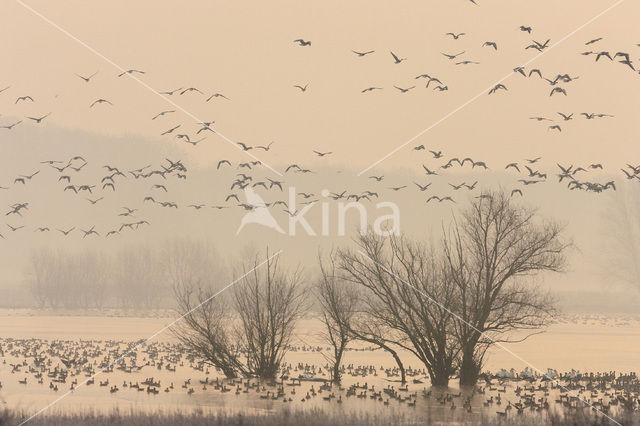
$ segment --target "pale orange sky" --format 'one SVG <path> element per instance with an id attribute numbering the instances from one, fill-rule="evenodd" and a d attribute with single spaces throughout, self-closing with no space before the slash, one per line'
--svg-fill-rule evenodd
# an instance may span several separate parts
<path id="1" fill-rule="evenodd" d="M 170 98 L 198 118 L 216 121 L 216 126 L 227 138 L 252 144 L 275 142 L 273 151 L 259 155 L 265 162 L 279 165 L 293 161 L 315 161 L 311 148 L 336 153 L 325 161 L 365 168 L 537 54 L 534 49 L 524 49 L 532 40 L 556 42 L 614 3 L 610 1 L 483 2 L 477 7 L 463 0 L 445 2 L 407 2 L 397 5 L 362 2 L 177 2 L 139 1 L 135 2 L 27 1 L 30 6 L 120 66 L 147 71 L 140 79 L 159 91 L 194 85 L 207 94 L 222 92 L 232 100 L 215 99 L 205 104 L 203 95 L 189 94 Z M 412 158 L 411 146 L 421 144 L 456 155 L 480 157 L 489 163 L 514 161 L 523 156 L 541 155 L 563 161 L 621 162 L 637 152 L 631 142 L 639 130 L 634 115 L 640 105 L 634 90 L 639 77 L 622 65 L 579 55 L 586 41 L 601 36 L 605 39 L 590 48 L 628 52 L 637 57 L 639 35 L 635 21 L 640 5 L 628 0 L 531 64 L 527 69 L 540 68 L 545 76 L 568 73 L 581 79 L 565 85 L 570 95 L 549 97 L 550 86 L 537 78 L 525 79 L 516 74 L 504 82 L 510 91 L 482 97 L 380 165 L 387 168 L 403 165 Z M 0 98 L 0 106 L 5 117 L 53 113 L 48 124 L 110 135 L 134 134 L 157 139 L 161 132 L 181 122 L 184 130 L 196 128 L 191 119 L 181 112 L 152 122 L 150 118 L 159 111 L 174 108 L 131 79 L 117 78 L 118 70 L 17 3 L 8 0 L 0 5 L 0 37 L 11 41 L 2 49 L 7 66 L 0 76 L 0 85 L 12 85 Z M 538 115 L 559 119 L 555 111 L 602 112 L 616 115 L 616 120 L 576 120 L 562 124 L 563 134 L 548 131 L 546 124 L 527 119 Z M 235 150 L 213 134 L 196 148 L 180 144 L 200 162 L 216 162 Z M 439 77 L 451 90 L 441 93 L 424 88 L 425 81 L 413 78 L 425 72 Z M 478 61 L 480 65 L 457 66 L 440 54 L 464 51 L 463 59 Z M 103 96 L 115 104 L 89 109 L 88 104 Z M 37 103 L 13 105 L 16 96 L 33 95 Z M 292 40 L 300 37 L 312 41 L 311 47 L 298 47 Z M 100 70 L 89 85 L 73 74 L 87 75 Z M 391 86 L 408 87 L 415 84 L 419 87 L 403 95 Z M 447 31 L 468 33 L 456 41 L 444 35 Z M 358 59 L 350 50 L 377 51 Z M 408 60 L 394 65 L 389 50 Z M 360 90 L 374 85 L 385 90 L 364 94 Z M 310 89 L 304 94 L 291 86 L 308 83 Z M 483 41 L 496 41 L 499 51 L 482 46 Z M 521 24 L 534 27 L 531 35 L 517 30 Z"/>
<path id="2" fill-rule="evenodd" d="M 208 122 L 231 140 L 259 146 L 275 141 L 270 152 L 251 151 L 281 172 L 290 162 L 328 171 L 327 175 L 285 177 L 286 184 L 306 184 L 337 190 L 361 191 L 372 186 L 368 174 L 387 174 L 380 188 L 408 183 L 412 192 L 397 194 L 403 201 L 403 229 L 421 236 L 450 217 L 452 206 L 425 204 L 426 193 L 416 193 L 412 180 L 427 182 L 421 164 L 438 167 L 428 151 L 413 151 L 416 144 L 443 151 L 445 159 L 455 156 L 484 160 L 492 170 L 501 171 L 508 162 L 541 156 L 540 169 L 553 175 L 556 163 L 584 165 L 601 161 L 606 168 L 598 181 L 621 176 L 620 167 L 640 160 L 637 144 L 640 76 L 622 64 L 579 54 L 586 50 L 626 51 L 638 65 L 640 33 L 636 23 L 640 4 L 627 0 L 526 67 L 539 69 L 549 78 L 566 73 L 579 79 L 563 85 L 569 96 L 549 95 L 551 86 L 538 78 L 515 75 L 504 81 L 509 91 L 483 96 L 358 179 L 354 175 L 510 73 L 513 68 L 533 58 L 539 52 L 524 48 L 534 40 L 552 45 L 612 5 L 614 1 L 480 1 L 477 7 L 465 0 L 388 3 L 320 1 L 316 2 L 108 1 L 100 2 L 27 0 L 27 4 L 121 67 L 145 70 L 140 80 L 160 91 L 193 86 L 203 91 L 169 98 L 191 114 Z M 180 158 L 202 175 L 167 195 L 185 204 L 193 202 L 221 203 L 236 170 L 214 173 L 218 160 L 247 161 L 251 159 L 214 134 L 195 147 L 159 134 L 176 125 L 196 139 L 194 120 L 181 111 L 151 121 L 158 112 L 175 108 L 128 77 L 117 78 L 117 69 L 16 2 L 0 2 L 0 39 L 7 41 L 1 50 L 5 65 L 0 72 L 0 100 L 0 125 L 26 120 L 11 131 L 0 129 L 2 150 L 0 185 L 11 183 L 15 177 L 43 167 L 41 182 L 50 174 L 53 182 L 0 193 L 5 205 L 30 199 L 34 213 L 26 220 L 28 226 L 99 226 L 102 232 L 117 224 L 121 205 L 140 203 L 149 185 L 136 182 L 105 200 L 102 209 L 92 209 L 83 198 L 59 193 L 52 170 L 39 165 L 39 161 L 82 153 L 91 161 L 90 179 L 99 179 L 102 163 L 114 163 L 130 169 L 152 162 L 156 168 L 165 155 Z M 313 262 L 319 241 L 311 238 L 284 239 L 266 230 L 235 237 L 241 209 L 202 216 L 190 211 L 170 212 L 145 206 L 144 214 L 155 226 L 113 241 L 94 240 L 83 246 L 116 248 L 124 243 L 161 240 L 171 235 L 211 237 L 235 249 L 246 245 L 282 247 Z M 550 181 L 546 187 L 527 188 L 527 200 L 567 222 L 587 245 L 592 243 L 606 198 L 567 190 Z M 44 244 L 78 248 L 77 240 L 61 242 L 57 235 L 45 236 L 28 231 L 30 235 L 3 247 L 5 275 L 19 275 L 28 250 Z M 442 193 L 452 183 L 477 178 L 453 169 L 433 185 Z M 424 88 L 426 81 L 414 79 L 425 72 L 441 79 L 450 89 L 443 93 Z M 479 65 L 457 66 L 440 54 L 467 51 L 459 59 L 478 61 Z M 616 117 L 586 121 L 579 112 L 608 113 Z M 38 116 L 53 112 L 39 127 L 29 123 L 25 116 Z M 504 181 L 502 175 L 489 175 L 480 185 Z M 576 114 L 573 121 L 561 122 L 557 111 Z M 14 104 L 17 96 L 31 95 L 36 102 Z M 107 98 L 113 105 L 88 106 L 98 98 Z M 530 116 L 550 117 L 556 123 L 529 121 Z M 312 41 L 311 47 L 300 47 L 292 41 L 298 38 Z M 98 72 L 88 85 L 74 74 L 91 75 Z M 230 97 L 204 102 L 215 91 Z M 456 41 L 445 35 L 448 31 L 467 34 Z M 360 59 L 350 50 L 376 51 Z M 497 42 L 499 51 L 481 45 L 487 40 Z M 407 61 L 394 65 L 390 50 Z M 562 133 L 547 130 L 550 123 L 562 125 Z M 393 85 L 416 88 L 402 95 Z M 520 24 L 534 27 L 531 35 L 519 30 Z M 589 47 L 584 43 L 599 36 L 605 39 Z M 360 93 L 370 86 L 383 87 L 382 91 Z M 334 152 L 319 159 L 313 150 Z M 292 86 L 309 83 L 305 94 Z M 260 176 L 274 176 L 262 168 Z M 473 195 L 463 194 L 460 204 Z M 582 214 L 575 218 L 575 204 Z"/>

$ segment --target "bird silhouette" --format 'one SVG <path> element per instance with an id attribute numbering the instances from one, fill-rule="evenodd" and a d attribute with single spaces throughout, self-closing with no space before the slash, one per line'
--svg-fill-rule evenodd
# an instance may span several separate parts
<path id="1" fill-rule="evenodd" d="M 399 64 L 407 59 L 405 58 L 400 58 L 397 56 L 391 51 L 390 52 L 391 56 L 392 55 L 395 64 Z"/>
<path id="2" fill-rule="evenodd" d="M 351 51 L 360 57 L 362 57 L 375 52 L 374 50 L 364 52 L 360 52 L 353 50 Z"/>

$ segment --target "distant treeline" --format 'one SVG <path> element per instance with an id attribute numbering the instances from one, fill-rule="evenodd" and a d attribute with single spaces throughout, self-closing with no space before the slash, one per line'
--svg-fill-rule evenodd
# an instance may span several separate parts
<path id="1" fill-rule="evenodd" d="M 52 249 L 40 249 L 32 252 L 27 263 L 25 274 L 28 287 L 34 303 L 37 308 L 92 309 L 115 308 L 128 309 L 145 309 L 170 308 L 175 305 L 172 287 L 180 273 L 180 269 L 188 263 L 189 269 L 196 268 L 204 275 L 215 279 L 221 277 L 215 272 L 219 261 L 214 250 L 206 243 L 178 240 L 171 240 L 160 249 L 146 245 L 134 245 L 125 247 L 114 253 L 108 253 L 101 251 L 68 251 Z"/>

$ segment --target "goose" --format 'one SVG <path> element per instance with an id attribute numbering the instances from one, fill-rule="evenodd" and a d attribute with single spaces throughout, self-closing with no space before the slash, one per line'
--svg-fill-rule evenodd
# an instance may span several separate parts
<path id="1" fill-rule="evenodd" d="M 305 86 L 295 85 L 293 87 L 300 89 L 301 92 L 306 92 L 308 85 L 307 83 Z"/>
<path id="2" fill-rule="evenodd" d="M 455 59 L 459 56 L 465 53 L 465 51 L 463 51 L 457 54 L 449 54 L 443 53 L 441 52 L 442 55 L 446 57 L 450 60 L 454 60 Z"/>
<path id="3" fill-rule="evenodd" d="M 182 87 L 169 91 L 159 92 L 159 94 L 165 94 L 170 96 L 179 91 L 183 90 L 183 87 Z"/>
<path id="4" fill-rule="evenodd" d="M 482 46 L 485 47 L 492 47 L 497 51 L 498 49 L 497 44 L 495 42 L 489 41 L 485 41 Z"/>
<path id="5" fill-rule="evenodd" d="M 176 111 L 174 110 L 165 110 L 167 111 L 163 111 L 155 115 L 151 120 L 155 120 L 157 118 L 161 116 L 163 116 L 170 113 L 174 113 Z"/>
<path id="6" fill-rule="evenodd" d="M 394 85 L 393 87 L 400 91 L 401 93 L 405 93 L 409 91 L 414 88 L 416 87 L 414 86 L 412 86 L 408 88 L 402 88 Z"/>
<path id="7" fill-rule="evenodd" d="M 503 90 L 508 91 L 507 87 L 505 85 L 501 84 L 498 84 L 492 88 L 489 92 L 489 96 L 490 95 L 497 92 L 499 90 Z"/>
<path id="8" fill-rule="evenodd" d="M 270 142 L 268 145 L 264 146 L 255 146 L 256 149 L 263 149 L 265 151 L 269 151 L 271 146 L 274 142 Z"/>
<path id="9" fill-rule="evenodd" d="M 160 136 L 164 135 L 172 133 L 172 132 L 181 127 L 180 123 L 179 125 L 176 126 L 160 134 L 162 135 Z"/>
<path id="10" fill-rule="evenodd" d="M 105 99 L 101 98 L 96 100 L 90 105 L 90 107 L 91 109 L 94 105 L 99 104 L 106 103 L 110 105 L 114 105 L 109 101 Z"/>
<path id="11" fill-rule="evenodd" d="M 392 55 L 395 64 L 399 64 L 407 59 L 405 58 L 400 58 L 397 56 L 391 51 L 390 52 L 391 56 Z"/>
<path id="12" fill-rule="evenodd" d="M 367 88 L 361 91 L 361 93 L 372 92 L 370 91 L 378 90 L 382 90 L 382 88 L 378 87 L 371 87 Z"/>
<path id="13" fill-rule="evenodd" d="M 297 43 L 298 43 L 299 46 L 309 46 L 311 45 L 311 41 L 306 41 L 302 39 L 297 39 L 292 42 Z"/>
<path id="14" fill-rule="evenodd" d="M 209 102 L 211 99 L 221 97 L 227 100 L 231 100 L 229 98 L 224 95 L 220 93 L 214 93 L 207 98 L 206 102 Z"/>
<path id="15" fill-rule="evenodd" d="M 520 171 L 520 170 L 517 163 L 510 163 L 504 168 L 506 169 L 511 168 L 515 168 L 519 173 Z"/>
<path id="16" fill-rule="evenodd" d="M 466 35 L 466 33 L 459 33 L 457 34 L 450 32 L 446 33 L 445 34 L 445 35 L 449 35 L 455 40 L 457 40 L 462 36 Z"/>
<path id="17" fill-rule="evenodd" d="M 120 75 L 119 73 L 118 77 L 121 77 L 126 74 L 131 75 L 134 73 L 143 74 L 145 74 L 145 72 L 140 70 L 132 69 L 128 69 L 130 70 L 123 71 Z"/>
<path id="18" fill-rule="evenodd" d="M 571 120 L 574 114 L 572 113 L 568 115 L 561 112 L 557 112 L 557 114 L 558 114 L 562 117 L 564 121 L 568 121 Z"/>
<path id="19" fill-rule="evenodd" d="M 34 102 L 34 99 L 30 96 L 26 95 L 28 96 L 24 96 L 18 97 L 14 103 L 15 104 L 16 104 L 21 101 L 27 101 Z"/>
<path id="20" fill-rule="evenodd" d="M 55 228 L 60 232 L 65 236 L 68 236 L 75 228 L 76 227 L 74 227 L 70 228 L 70 229 L 66 231 L 59 229 Z"/>
<path id="21" fill-rule="evenodd" d="M 41 117 L 25 117 L 32 120 L 38 124 L 40 123 L 52 113 L 50 112 L 45 115 Z"/>
<path id="22" fill-rule="evenodd" d="M 19 120 L 19 121 L 13 123 L 13 124 L 2 126 L 0 126 L 0 128 L 9 129 L 7 130 L 12 130 L 13 128 L 14 127 L 23 122 L 21 121 L 23 120 Z"/>
<path id="23" fill-rule="evenodd" d="M 324 157 L 324 156 L 332 154 L 332 152 L 321 152 L 313 150 L 313 151 L 316 155 L 320 157 Z"/>
<path id="24" fill-rule="evenodd" d="M 94 72 L 94 73 L 87 77 L 85 77 L 81 75 L 76 73 L 75 75 L 82 79 L 83 80 L 87 83 L 98 73 L 98 71 Z"/>
<path id="25" fill-rule="evenodd" d="M 362 57 L 375 52 L 374 50 L 364 52 L 360 52 L 353 50 L 351 51 L 360 57 Z"/>

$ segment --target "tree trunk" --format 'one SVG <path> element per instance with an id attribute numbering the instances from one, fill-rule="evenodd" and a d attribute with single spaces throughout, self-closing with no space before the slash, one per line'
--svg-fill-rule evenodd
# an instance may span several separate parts
<path id="1" fill-rule="evenodd" d="M 334 384 L 340 385 L 341 381 L 341 374 L 340 367 L 341 361 L 343 354 L 343 349 L 340 349 L 336 354 L 335 361 L 333 367 L 333 380 L 332 380 Z"/>
<path id="2" fill-rule="evenodd" d="M 460 370 L 460 386 L 474 386 L 477 382 L 480 371 L 480 367 L 474 358 L 474 352 L 473 347 L 464 349 Z"/>
<path id="3" fill-rule="evenodd" d="M 401 373 L 401 383 L 404 384 L 406 383 L 406 372 L 402 362 L 396 351 L 395 351 L 387 346 L 383 346 L 383 348 L 389 352 L 394 358 Z"/>

